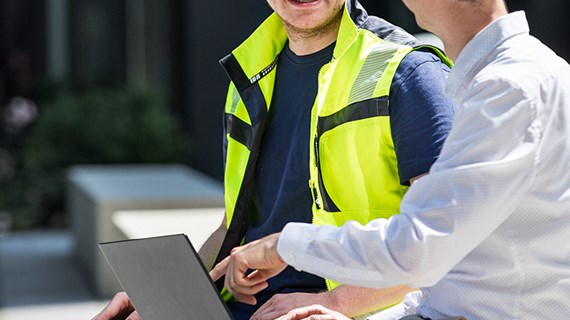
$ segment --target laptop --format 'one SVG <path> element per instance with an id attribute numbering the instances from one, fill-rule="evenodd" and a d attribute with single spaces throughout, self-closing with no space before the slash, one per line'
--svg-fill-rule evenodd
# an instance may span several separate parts
<path id="1" fill-rule="evenodd" d="M 143 320 L 183 320 L 202 319 L 233 320 L 233 319 L 198 255 L 187 236 L 183 234 L 100 243 L 100 248 L 114 272 L 122 287 L 126 291 L 139 314 Z"/>

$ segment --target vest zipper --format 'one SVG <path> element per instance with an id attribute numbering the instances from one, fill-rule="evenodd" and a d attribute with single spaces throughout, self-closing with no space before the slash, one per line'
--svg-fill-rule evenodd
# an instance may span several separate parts
<path id="1" fill-rule="evenodd" d="M 317 185 L 313 179 L 310 179 L 310 183 L 311 193 L 313 194 L 313 198 L 317 209 L 322 209 L 321 200 L 320 202 L 319 194 L 317 190 Z M 318 169 L 320 165 L 319 155 L 318 136 L 315 136 L 314 141 L 315 162 L 315 167 Z"/>
<path id="2" fill-rule="evenodd" d="M 320 200 L 318 196 L 315 182 L 313 180 L 309 180 L 309 185 L 313 199 L 315 203 L 317 209 L 321 209 L 321 207 Z M 314 219 L 314 216 L 313 217 Z"/>
<path id="3" fill-rule="evenodd" d="M 317 126 L 318 118 L 318 109 L 315 104 L 313 107 L 313 113 L 312 117 L 314 117 L 313 121 L 315 122 L 310 125 L 316 130 L 312 133 L 314 137 L 313 145 L 315 157 L 315 166 L 314 170 L 318 171 L 316 175 L 318 180 L 320 161 L 319 156 L 318 133 L 319 131 Z M 318 189 L 318 185 L 313 174 L 311 174 L 309 184 L 314 201 L 317 209 L 323 209 L 320 197 L 320 193 Z M 321 67 L 318 74 L 319 83 L 318 84 L 317 96 L 316 98 L 317 100 L 320 93 L 321 87 L 321 82 L 323 69 L 327 68 L 335 58 L 333 56 L 330 61 Z"/>

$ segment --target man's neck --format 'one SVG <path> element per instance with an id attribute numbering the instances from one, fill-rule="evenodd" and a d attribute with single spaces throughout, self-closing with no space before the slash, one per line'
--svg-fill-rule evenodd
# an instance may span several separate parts
<path id="1" fill-rule="evenodd" d="M 331 37 L 321 37 L 312 39 L 306 38 L 300 39 L 293 37 L 289 36 L 289 47 L 296 55 L 301 56 L 311 54 L 319 51 L 327 47 L 337 40 L 336 34 Z"/>
<path id="2" fill-rule="evenodd" d="M 332 21 L 327 25 L 322 27 L 317 30 L 299 30 L 292 26 L 285 24 L 285 28 L 289 42 L 289 47 L 295 54 L 299 56 L 311 54 L 319 51 L 327 47 L 331 44 L 336 41 L 339 32 L 342 16 L 342 12 L 340 12 L 338 17 Z"/>
<path id="3" fill-rule="evenodd" d="M 440 37 L 444 45 L 446 53 L 451 60 L 455 61 L 465 46 L 482 30 L 498 18 L 509 13 L 504 6 L 491 5 L 487 6 L 471 7 L 467 5 L 461 9 L 461 12 L 454 14 L 442 31 Z"/>

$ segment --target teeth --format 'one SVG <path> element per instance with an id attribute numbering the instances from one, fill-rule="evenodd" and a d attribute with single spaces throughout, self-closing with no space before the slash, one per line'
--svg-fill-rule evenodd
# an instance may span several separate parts
<path id="1" fill-rule="evenodd" d="M 316 0 L 294 0 L 294 1 L 302 3 L 308 3 L 318 1 Z"/>

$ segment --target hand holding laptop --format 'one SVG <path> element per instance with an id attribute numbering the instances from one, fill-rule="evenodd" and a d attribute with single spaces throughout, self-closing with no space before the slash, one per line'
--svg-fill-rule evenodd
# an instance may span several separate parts
<path id="1" fill-rule="evenodd" d="M 268 284 L 266 280 L 282 272 L 288 265 L 282 260 L 277 251 L 277 245 L 280 233 L 276 233 L 233 249 L 231 254 L 214 267 L 209 273 L 214 282 L 226 274 L 224 285 L 238 301 L 254 305 L 256 301 L 254 294 L 266 288 Z M 247 275 L 246 272 L 251 269 L 255 271 Z"/>
<path id="2" fill-rule="evenodd" d="M 132 303 L 129 298 L 125 292 L 118 292 L 113 298 L 105 308 L 99 314 L 92 318 L 92 320 L 141 320 Z"/>

